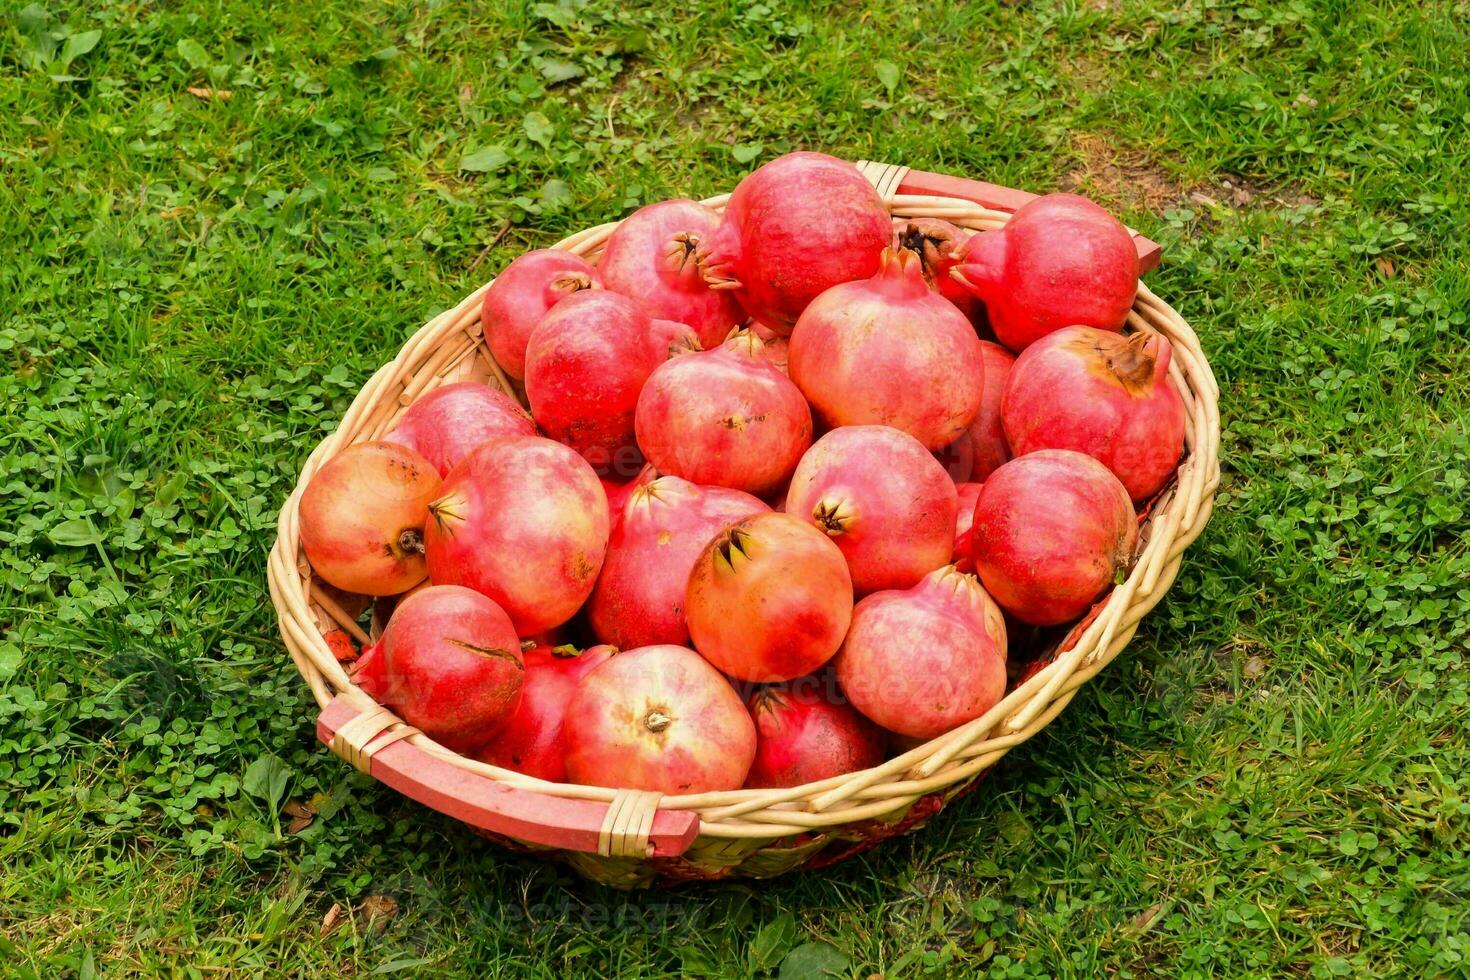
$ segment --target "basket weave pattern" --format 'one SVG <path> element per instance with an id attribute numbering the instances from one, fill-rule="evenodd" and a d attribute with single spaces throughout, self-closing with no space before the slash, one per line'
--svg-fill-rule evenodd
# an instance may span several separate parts
<path id="1" fill-rule="evenodd" d="M 680 796 L 552 783 L 464 758 L 442 747 L 379 706 L 352 683 L 324 635 L 341 629 L 363 642 L 369 635 L 314 582 L 300 544 L 298 506 L 303 488 L 324 462 L 349 445 L 382 437 L 416 398 L 439 385 L 465 380 L 484 380 L 520 397 L 485 348 L 479 311 L 486 284 L 420 329 L 363 387 L 337 429 L 312 452 L 282 512 L 268 567 L 269 584 L 286 647 L 320 706 L 345 701 L 362 712 L 330 739 L 332 750 L 367 772 L 374 754 L 399 740 L 499 785 L 553 799 L 585 800 L 608 805 L 596 851 L 558 850 L 480 831 L 516 847 L 556 852 L 589 877 L 624 888 L 668 880 L 772 876 L 804 864 L 823 865 L 920 826 L 1010 750 L 1042 729 L 1065 708 L 1080 687 L 1117 656 L 1175 580 L 1185 548 L 1201 533 L 1210 515 L 1219 475 L 1218 388 L 1193 330 L 1172 308 L 1141 284 L 1129 320 L 1131 329 L 1163 333 L 1175 349 L 1170 375 L 1186 406 L 1186 454 L 1175 483 L 1156 500 L 1143 523 L 1138 556 L 1125 581 L 993 709 L 969 723 L 868 770 L 788 789 L 724 791 Z M 934 217 L 974 230 L 995 230 L 1010 216 L 958 198 L 898 194 L 907 168 L 863 162 L 859 166 L 896 217 Z M 691 811 L 698 815 L 698 835 L 681 856 L 653 857 L 648 837 L 659 811 Z M 575 233 L 555 246 L 595 261 L 616 222 Z M 728 194 L 703 202 L 721 211 Z"/>

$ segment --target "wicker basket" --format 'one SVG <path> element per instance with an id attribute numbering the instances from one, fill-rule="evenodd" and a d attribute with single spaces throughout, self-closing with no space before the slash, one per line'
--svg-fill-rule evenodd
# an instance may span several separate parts
<path id="1" fill-rule="evenodd" d="M 382 437 L 415 398 L 440 385 L 464 379 L 487 380 L 516 395 L 483 343 L 479 313 L 484 286 L 425 325 L 364 386 L 339 426 L 309 456 L 297 487 L 283 507 L 267 571 L 286 647 L 321 708 L 317 736 L 358 769 L 512 847 L 557 854 L 588 877 L 620 887 L 730 876 L 767 877 L 798 867 L 825 865 L 920 826 L 1010 749 L 1030 738 L 1060 713 L 1079 688 L 1118 654 L 1174 581 L 1185 548 L 1203 531 L 1219 478 L 1217 386 L 1194 332 L 1175 311 L 1141 284 L 1129 321 L 1132 329 L 1162 332 L 1175 347 L 1170 374 L 1187 407 L 1187 454 L 1175 481 L 1146 512 L 1137 560 L 1126 579 L 987 714 L 874 768 L 791 789 L 730 791 L 663 797 L 655 793 L 550 783 L 460 757 L 404 723 L 354 686 L 337 657 L 349 635 L 363 643 L 370 638 L 347 607 L 314 580 L 299 543 L 298 510 L 302 489 L 323 462 L 350 444 Z M 859 166 L 897 217 L 931 216 L 976 230 L 997 229 L 1031 195 L 989 184 L 864 162 Z M 616 223 L 582 231 L 555 246 L 595 259 Z M 1157 263 L 1158 246 L 1136 238 L 1145 269 Z M 704 202 L 718 211 L 727 195 Z"/>

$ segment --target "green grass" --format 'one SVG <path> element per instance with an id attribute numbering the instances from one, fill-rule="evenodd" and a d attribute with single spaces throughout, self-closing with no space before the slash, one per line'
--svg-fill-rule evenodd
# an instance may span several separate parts
<path id="1" fill-rule="evenodd" d="M 818 974 L 812 959 L 866 976 L 1455 976 L 1470 969 L 1466 649 L 1470 628 L 1467 196 L 1470 173 L 1470 5 L 1461 2 L 1112 3 L 805 5 L 788 0 L 743 4 L 309 3 L 78 3 L 45 16 L 5 0 L 0 28 L 0 878 L 0 974 L 415 973 L 542 976 Z M 726 190 L 757 161 L 798 146 L 980 177 L 1037 190 L 1080 186 L 1166 246 L 1151 284 L 1196 325 L 1221 381 L 1225 476 L 1213 523 L 1133 645 L 1052 725 L 922 833 L 835 868 L 766 882 L 625 895 L 584 884 L 556 865 L 503 852 L 354 773 L 313 741 L 311 699 L 282 651 L 263 580 L 275 514 L 311 446 L 333 427 L 358 387 L 424 321 L 520 252 L 656 199 Z M 280 825 L 276 790 L 322 811 L 300 834 Z M 369 917 L 374 895 L 395 899 L 397 914 Z M 228 102 L 187 94 L 188 86 L 231 90 Z M 321 937 L 318 924 L 335 903 L 343 925 Z M 507 220 L 505 239 L 472 268 Z"/>

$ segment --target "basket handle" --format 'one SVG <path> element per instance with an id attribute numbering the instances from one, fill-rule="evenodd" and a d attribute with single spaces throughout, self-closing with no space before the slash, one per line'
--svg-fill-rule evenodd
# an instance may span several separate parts
<path id="1" fill-rule="evenodd" d="M 317 718 L 318 739 L 374 778 L 422 804 L 475 827 L 531 844 L 615 857 L 675 857 L 683 854 L 699 834 L 699 816 L 692 812 L 656 809 L 657 795 L 621 790 L 611 803 L 562 798 L 513 787 L 465 769 L 410 744 L 404 737 L 416 731 L 399 723 L 385 710 L 363 712 L 340 696 L 329 703 Z"/>
<path id="2" fill-rule="evenodd" d="M 993 210 L 1013 212 L 1037 196 L 1031 193 L 982 181 L 916 170 L 908 170 L 899 182 L 896 191 L 903 194 L 953 197 L 971 201 Z M 1129 228 L 1139 255 L 1140 274 L 1150 271 L 1158 265 L 1161 257 L 1161 246 Z"/>

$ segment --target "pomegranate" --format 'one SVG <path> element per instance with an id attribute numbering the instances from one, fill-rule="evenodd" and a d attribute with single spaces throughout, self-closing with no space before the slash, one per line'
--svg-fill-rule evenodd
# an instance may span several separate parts
<path id="1" fill-rule="evenodd" d="M 978 574 L 986 589 L 1005 610 L 1024 623 L 1042 626 L 1065 623 L 1080 617 L 1131 561 L 1137 541 L 1137 521 L 1126 489 L 1106 467 L 1086 454 L 1065 450 L 1043 450 L 1015 458 L 998 468 L 984 484 L 978 496 L 971 533 L 971 553 Z"/>
<path id="2" fill-rule="evenodd" d="M 854 610 L 851 627 L 834 664 L 837 679 L 857 710 L 887 730 L 909 737 L 930 739 L 985 713 L 1004 696 L 1006 684 L 1006 634 L 1002 614 L 975 577 L 948 566 L 931 573 L 909 590 L 876 592 L 862 600 Z"/>
<path id="3" fill-rule="evenodd" d="M 440 387 L 424 395 L 412 404 L 384 440 L 404 445 L 419 452 L 443 476 L 472 450 L 489 439 L 504 435 L 536 435 L 535 425 L 528 413 L 516 401 L 500 391 L 478 382 L 459 382 Z"/>
<path id="4" fill-rule="evenodd" d="M 654 644 L 687 644 L 690 638 L 683 611 L 690 570 L 707 543 L 727 527 L 744 518 L 770 510 L 761 500 L 741 491 L 718 487 L 701 487 L 678 477 L 664 476 L 632 491 L 619 524 L 611 536 L 607 557 L 588 607 L 590 624 L 599 639 L 625 649 Z"/>
<path id="5" fill-rule="evenodd" d="M 574 448 L 597 469 L 605 471 L 634 446 L 634 411 L 645 380 L 662 359 L 651 340 L 652 321 L 631 299 L 604 289 L 579 293 L 558 304 L 538 324 L 527 347 L 525 385 L 533 417 L 547 435 Z"/>
<path id="6" fill-rule="evenodd" d="M 982 483 L 962 483 L 956 485 L 958 501 L 956 512 L 954 547 L 951 561 L 959 571 L 973 573 L 974 569 L 971 551 L 970 535 L 976 504 Z"/>
<path id="7" fill-rule="evenodd" d="M 601 281 L 592 266 L 580 257 L 557 249 L 541 249 L 525 253 L 513 260 L 491 284 L 484 294 L 481 318 L 487 345 L 496 362 L 508 375 L 517 380 L 525 378 L 525 351 L 534 328 L 549 310 L 563 299 L 579 291 L 600 288 Z"/>
<path id="8" fill-rule="evenodd" d="M 1019 208 L 1001 230 L 976 234 L 966 243 L 959 267 L 950 274 L 983 302 L 997 340 L 1017 352 L 1051 332 L 1073 324 L 1118 332 L 1123 327 L 1137 291 L 1139 264 L 1136 248 L 1127 229 L 1104 209 L 1076 194 L 1051 194 L 1036 199 Z"/>
<path id="9" fill-rule="evenodd" d="M 982 350 L 975 330 L 955 306 L 929 290 L 913 252 L 884 252 L 879 272 L 871 278 L 834 286 L 815 299 L 805 310 L 792 333 L 789 348 L 789 373 L 819 418 L 828 427 L 868 424 L 888 425 L 909 433 L 931 451 L 949 445 L 971 425 L 983 397 Z"/>
<path id="10" fill-rule="evenodd" d="M 694 256 L 699 244 L 714 233 L 721 221 L 718 213 L 692 200 L 676 199 L 645 206 L 622 221 L 608 239 L 597 267 L 606 287 L 636 300 L 652 317 L 682 322 L 692 328 L 704 348 L 716 347 L 745 316 L 730 291 L 712 289 L 701 274 Z"/>
<path id="11" fill-rule="evenodd" d="M 350 446 L 326 462 L 311 478 L 301 496 L 299 511 L 301 544 L 313 569 L 324 581 L 345 591 L 373 595 L 391 595 L 404 591 L 425 578 L 424 527 L 428 517 L 428 506 L 440 489 L 440 478 L 428 460 L 410 448 L 387 442 L 369 442 Z"/>
<path id="12" fill-rule="evenodd" d="M 816 689 L 820 684 L 762 686 L 746 700 L 756 728 L 756 754 L 745 784 L 749 788 L 772 788 L 796 786 L 876 766 L 886 757 L 887 735 L 851 707 Z"/>
<path id="13" fill-rule="evenodd" d="M 1002 411 L 1007 438 L 1020 455 L 1042 449 L 1068 449 L 1088 454 L 1106 465 L 1121 481 L 1135 502 L 1151 497 L 1173 476 L 1183 449 L 1186 413 L 1181 397 L 1167 376 L 1172 349 L 1163 335 L 1141 332 L 1126 336 L 1085 327 L 1070 327 L 1049 334 L 1024 351 L 1012 372 Z"/>
<path id="14" fill-rule="evenodd" d="M 595 668 L 618 652 L 613 646 L 599 645 L 580 653 L 573 646 L 537 647 L 524 651 L 525 677 L 519 705 L 498 733 L 475 754 L 476 760 L 553 782 L 566 782 L 565 747 L 562 734 L 565 712 L 580 681 Z"/>
<path id="15" fill-rule="evenodd" d="M 609 532 L 606 496 L 589 465 L 567 447 L 540 437 L 513 437 L 487 443 L 473 452 L 445 478 L 440 497 L 428 505 L 432 518 L 425 532 L 426 558 L 432 582 L 468 586 L 492 598 L 506 610 L 521 635 L 533 634 L 568 621 L 590 594 L 604 558 Z"/>
<path id="16" fill-rule="evenodd" d="M 492 736 L 512 715 L 520 700 L 525 668 L 519 642 L 509 615 L 491 599 L 470 589 L 447 584 L 422 590 L 402 601 L 383 633 L 376 655 L 376 676 L 382 679 L 381 697 L 404 720 L 456 752 L 472 748 Z"/>
<path id="17" fill-rule="evenodd" d="M 890 213 L 873 187 L 852 164 L 820 153 L 796 152 L 770 161 L 742 180 L 730 196 L 717 232 L 697 248 L 696 257 L 704 277 L 716 290 L 732 289 L 744 311 L 778 333 L 789 334 L 798 316 L 820 293 L 837 284 L 867 278 L 877 270 L 880 253 L 892 237 Z"/>
<path id="18" fill-rule="evenodd" d="M 942 466 L 911 435 L 885 426 L 863 425 L 837 428 L 823 436 L 803 457 L 792 478 L 784 512 L 808 522 L 831 538 L 846 558 L 855 592 L 862 594 L 880 589 L 905 588 L 949 561 L 953 552 L 957 490 Z"/>
<path id="19" fill-rule="evenodd" d="M 973 322 L 983 309 L 970 291 L 951 276 L 951 272 L 958 264 L 964 243 L 970 233 L 942 219 L 921 217 L 915 218 L 895 219 L 894 249 L 905 249 L 915 254 L 919 261 L 924 280 L 928 286 L 953 304 Z"/>
<path id="20" fill-rule="evenodd" d="M 846 632 L 852 609 L 852 581 L 841 551 L 826 536 L 808 524 L 787 514 L 768 513 L 746 518 L 716 536 L 700 554 L 689 577 L 685 608 L 689 630 L 697 650 L 719 669 L 738 680 L 764 683 L 787 680 L 815 671 L 832 657 Z"/>
<path id="21" fill-rule="evenodd" d="M 659 366 L 648 378 L 639 399 L 635 419 L 637 442 L 645 457 L 660 471 L 701 484 L 718 485 L 762 495 L 787 479 L 811 442 L 812 418 L 806 401 L 791 380 L 763 356 L 764 343 L 751 332 L 741 330 L 713 350 L 676 357 Z"/>
<path id="22" fill-rule="evenodd" d="M 592 670 L 577 687 L 567 707 L 563 728 L 566 774 L 573 783 L 648 790 L 670 795 L 736 789 L 743 785 L 756 749 L 755 727 L 733 687 L 718 671 L 691 649 L 673 645 L 652 645 L 621 653 Z"/>

